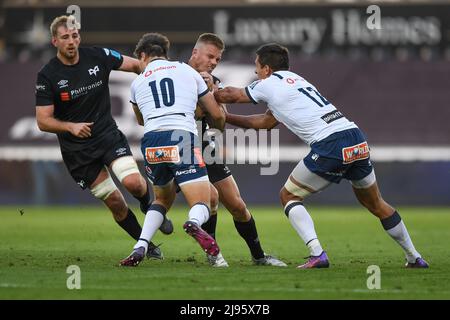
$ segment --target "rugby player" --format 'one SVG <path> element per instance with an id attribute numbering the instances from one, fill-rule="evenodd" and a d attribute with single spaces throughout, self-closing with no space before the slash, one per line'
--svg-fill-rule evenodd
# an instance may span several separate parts
<path id="1" fill-rule="evenodd" d="M 268 44 L 260 47 L 256 52 L 256 73 L 259 79 L 245 88 L 237 88 L 229 87 L 215 91 L 216 101 L 223 103 L 267 103 L 268 109 L 264 114 L 245 116 L 227 113 L 227 122 L 244 128 L 271 129 L 281 122 L 301 139 L 310 146 L 311 151 L 294 169 L 280 192 L 280 198 L 286 215 L 292 225 L 309 249 L 310 256 L 306 263 L 299 265 L 298 268 L 329 268 L 329 260 L 318 239 L 313 221 L 302 202 L 311 194 L 321 191 L 333 183 L 338 183 L 343 179 L 349 180 L 352 185 L 354 193 L 359 202 L 379 219 L 384 229 L 402 248 L 406 256 L 406 268 L 428 268 L 428 264 L 414 247 L 405 225 L 396 209 L 384 201 L 377 185 L 374 169 L 370 161 L 369 147 L 365 136 L 355 123 L 349 120 L 309 82 L 299 75 L 289 71 L 289 55 L 287 49 L 277 44 Z"/>
<path id="2" fill-rule="evenodd" d="M 218 200 L 226 207 L 233 217 L 233 221 L 236 229 L 239 234 L 245 241 L 250 251 L 254 264 L 259 265 L 282 266 L 286 266 L 285 263 L 270 255 L 264 253 L 260 243 L 256 226 L 255 221 L 248 209 L 240 194 L 239 189 L 227 165 L 219 163 L 208 163 L 207 161 L 206 166 L 211 187 L 211 218 L 201 227 L 206 231 L 214 238 L 216 237 L 216 232 Z M 211 90 L 215 86 L 223 87 L 218 78 L 211 74 L 221 60 L 223 52 L 225 48 L 224 42 L 215 34 L 209 33 L 205 33 L 200 35 L 193 49 L 192 54 L 189 60 L 189 65 L 199 72 Z M 209 129 L 207 119 L 202 113 L 200 108 L 197 108 L 197 118 L 201 119 L 202 123 L 202 136 L 205 137 L 205 132 Z M 208 146 L 213 149 L 210 155 L 215 156 L 213 135 L 210 141 L 204 140 L 202 144 L 203 153 Z M 210 263 L 217 263 L 217 259 L 207 256 Z"/>
<path id="3" fill-rule="evenodd" d="M 139 63 L 136 59 L 122 55 L 112 49 L 93 47 L 80 48 L 80 40 L 79 25 L 74 16 L 59 16 L 54 19 L 50 27 L 52 44 L 57 48 L 57 54 L 38 72 L 36 88 L 36 119 L 40 130 L 57 134 L 63 160 L 72 177 L 82 189 L 89 188 L 92 194 L 103 202 L 110 210 L 116 222 L 132 237 L 137 240 L 141 232 L 141 228 L 134 214 L 125 201 L 123 196 L 111 178 L 110 170 L 126 188 L 140 203 L 141 210 L 146 214 L 150 201 L 150 195 L 146 180 L 141 176 L 126 139 L 117 126 L 111 114 L 110 95 L 108 85 L 110 71 L 115 70 L 139 73 Z M 149 257 L 160 258 L 164 257 L 159 248 L 152 243 Z M 173 228 L 170 221 L 165 221 L 162 231 L 169 234 Z"/>
<path id="4" fill-rule="evenodd" d="M 119 263 L 123 266 L 137 266 L 143 259 L 148 248 L 149 242 L 163 222 L 166 214 L 172 205 L 176 194 L 176 183 L 180 188 L 190 208 L 187 220 L 183 227 L 186 232 L 194 238 L 208 255 L 217 259 L 224 260 L 215 239 L 200 227 L 210 218 L 210 187 L 205 164 L 202 157 L 194 115 L 197 103 L 202 107 L 204 112 L 210 116 L 213 127 L 223 130 L 225 122 L 225 114 L 222 108 L 215 100 L 201 76 L 190 66 L 178 61 L 168 61 L 169 41 L 166 36 L 156 33 L 144 34 L 135 48 L 135 55 L 139 60 L 141 73 L 131 84 L 131 102 L 139 124 L 144 126 L 145 133 L 140 146 L 144 157 L 147 176 L 152 183 L 155 199 L 149 209 L 144 222 L 142 233 L 131 254 Z"/>

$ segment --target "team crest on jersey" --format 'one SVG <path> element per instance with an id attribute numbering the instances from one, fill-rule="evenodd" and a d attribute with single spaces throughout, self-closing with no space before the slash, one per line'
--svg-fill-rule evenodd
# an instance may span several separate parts
<path id="1" fill-rule="evenodd" d="M 369 148 L 367 142 L 363 142 L 363 143 L 348 147 L 342 149 L 342 153 L 343 161 L 344 164 L 348 164 L 358 160 L 366 159 L 370 157 Z"/>
<path id="2" fill-rule="evenodd" d="M 95 75 L 96 77 L 97 73 L 98 71 L 99 73 L 99 68 L 97 64 L 94 68 L 90 69 L 88 69 L 89 75 Z"/>
<path id="3" fill-rule="evenodd" d="M 58 84 L 60 89 L 68 86 L 68 80 L 62 79 L 64 80 L 60 80 L 57 84 Z"/>
<path id="4" fill-rule="evenodd" d="M 160 147 L 149 147 L 145 149 L 145 155 L 146 159 L 149 164 L 168 163 L 178 163 L 180 160 L 180 158 L 178 146 L 162 146 Z"/>

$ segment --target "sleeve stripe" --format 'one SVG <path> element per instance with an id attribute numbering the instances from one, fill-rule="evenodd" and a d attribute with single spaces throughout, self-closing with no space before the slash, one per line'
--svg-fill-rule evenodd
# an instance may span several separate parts
<path id="1" fill-rule="evenodd" d="M 258 104 L 257 101 L 255 101 L 251 95 L 249 90 L 248 87 L 245 87 L 245 91 L 247 95 L 254 104 Z"/>
<path id="2" fill-rule="evenodd" d="M 198 98 L 200 98 L 205 95 L 209 92 L 209 91 L 208 87 L 205 91 L 198 95 Z"/>

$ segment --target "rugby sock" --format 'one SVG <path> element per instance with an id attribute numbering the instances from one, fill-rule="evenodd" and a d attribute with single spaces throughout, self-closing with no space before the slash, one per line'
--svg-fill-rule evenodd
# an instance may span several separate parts
<path id="1" fill-rule="evenodd" d="M 140 235 L 142 231 L 142 229 L 134 214 L 131 210 L 132 209 L 128 209 L 128 213 L 126 217 L 126 218 L 121 221 L 116 221 L 133 239 L 138 240 Z"/>
<path id="2" fill-rule="evenodd" d="M 152 204 L 149 209 L 145 217 L 143 228 L 138 241 L 134 247 L 135 249 L 139 247 L 143 246 L 147 252 L 149 242 L 158 230 L 162 223 L 164 219 L 164 215 L 166 214 L 166 209 L 162 206 L 158 204 Z"/>
<path id="3" fill-rule="evenodd" d="M 400 216 L 396 210 L 390 217 L 380 220 L 383 226 L 386 231 L 403 249 L 405 253 L 408 262 L 414 263 L 417 258 L 421 257 L 419 253 L 416 250 L 411 240 L 408 232 Z"/>
<path id="4" fill-rule="evenodd" d="M 208 220 L 208 221 L 202 224 L 201 227 L 204 230 L 211 236 L 215 239 L 216 228 L 217 220 L 217 214 L 213 215 L 211 215 Z"/>
<path id="5" fill-rule="evenodd" d="M 314 224 L 312 219 L 306 209 L 301 202 L 297 201 L 289 201 L 285 207 L 285 213 L 289 220 L 291 224 L 305 243 L 310 251 L 310 256 L 319 256 L 323 251 L 314 228 Z"/>
<path id="6" fill-rule="evenodd" d="M 148 213 L 145 211 L 147 211 L 150 201 L 151 197 L 150 196 L 150 191 L 149 193 L 150 188 L 148 184 L 146 183 L 147 184 L 146 193 L 142 196 L 141 197 L 132 195 L 140 202 L 140 206 L 141 210 L 144 214 Z"/>
<path id="7" fill-rule="evenodd" d="M 248 246 L 254 259 L 259 259 L 264 257 L 264 253 L 259 241 L 258 235 L 255 222 L 252 216 L 249 221 L 245 222 L 240 222 L 233 220 L 236 228 L 240 236 L 244 239 Z"/>
<path id="8" fill-rule="evenodd" d="M 210 213 L 209 209 L 205 204 L 201 203 L 198 203 L 191 207 L 191 208 L 189 212 L 189 220 L 196 223 L 199 226 L 203 225 L 206 221 L 207 222 L 210 217 Z"/>

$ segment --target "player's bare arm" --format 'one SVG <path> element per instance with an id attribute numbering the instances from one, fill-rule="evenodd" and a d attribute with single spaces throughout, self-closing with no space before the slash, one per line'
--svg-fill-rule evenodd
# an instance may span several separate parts
<path id="1" fill-rule="evenodd" d="M 222 103 L 251 103 L 252 101 L 248 96 L 246 93 L 244 88 L 228 87 L 226 87 L 220 90 L 214 91 L 214 96 L 217 102 Z"/>
<path id="2" fill-rule="evenodd" d="M 210 116 L 211 126 L 218 129 L 222 131 L 225 125 L 225 113 L 221 105 L 216 102 L 212 93 L 208 91 L 208 93 L 201 97 L 198 101 L 200 106 L 203 110 L 206 113 Z"/>
<path id="3" fill-rule="evenodd" d="M 54 105 L 50 105 L 46 106 L 36 106 L 36 116 L 38 127 L 42 131 L 53 133 L 59 133 L 68 132 L 75 136 L 79 138 L 87 138 L 91 136 L 91 127 L 94 123 L 93 122 L 85 123 L 77 123 L 60 121 L 54 117 Z"/>
<path id="4" fill-rule="evenodd" d="M 263 129 L 271 129 L 278 125 L 279 123 L 272 114 L 270 110 L 268 110 L 263 114 L 250 115 L 244 116 L 246 115 L 239 115 L 233 114 L 226 112 L 226 122 L 233 125 L 244 128 Z"/>
<path id="5" fill-rule="evenodd" d="M 139 108 L 136 104 L 132 103 L 132 105 L 137 121 L 139 125 L 144 126 L 144 120 Z"/>
<path id="6" fill-rule="evenodd" d="M 128 56 L 123 55 L 123 61 L 121 67 L 118 69 L 122 71 L 133 72 L 140 75 L 141 71 L 139 63 L 139 60 L 136 59 Z"/>

